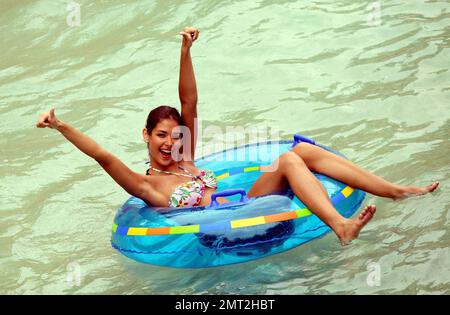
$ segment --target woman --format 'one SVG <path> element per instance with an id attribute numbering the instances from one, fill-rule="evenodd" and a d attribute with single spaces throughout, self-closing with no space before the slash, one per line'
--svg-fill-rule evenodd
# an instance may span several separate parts
<path id="1" fill-rule="evenodd" d="M 198 38 L 199 32 L 196 28 L 186 27 L 179 33 L 183 36 L 181 49 L 179 91 L 181 106 L 181 116 L 175 108 L 167 106 L 161 106 L 151 111 L 148 116 L 146 126 L 142 131 L 144 140 L 147 144 L 150 160 L 150 167 L 146 175 L 135 173 L 112 154 L 100 146 L 90 138 L 63 121 L 57 119 L 53 108 L 49 113 L 41 114 L 36 125 L 39 128 L 49 127 L 57 130 L 83 152 L 96 160 L 114 180 L 130 194 L 142 199 L 150 205 L 158 207 L 175 207 L 208 205 L 217 186 L 214 174 L 207 170 L 199 170 L 193 162 L 194 158 L 196 138 L 197 96 L 196 83 L 190 53 L 191 46 Z M 286 191 L 290 187 L 300 200 L 314 213 L 333 229 L 340 241 L 345 244 L 358 237 L 359 232 L 372 218 L 377 208 L 372 205 L 366 206 L 356 218 L 348 219 L 341 216 L 333 206 L 323 186 L 310 171 L 315 171 L 336 179 L 350 186 L 378 196 L 399 200 L 412 195 L 421 195 L 435 190 L 439 183 L 435 182 L 425 187 L 412 187 L 395 185 L 362 169 L 354 164 L 340 157 L 308 143 L 299 143 L 289 152 L 282 154 L 275 162 L 277 166 L 274 171 L 264 172 L 247 193 L 251 197 Z M 182 140 L 180 134 L 188 134 Z M 185 151 L 177 155 L 180 148 Z M 219 202 L 227 201 L 222 198 Z"/>

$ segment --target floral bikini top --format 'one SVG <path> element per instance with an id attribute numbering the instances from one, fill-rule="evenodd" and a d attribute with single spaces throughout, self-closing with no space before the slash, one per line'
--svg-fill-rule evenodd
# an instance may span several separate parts
<path id="1" fill-rule="evenodd" d="M 217 188 L 217 180 L 215 174 L 210 170 L 201 170 L 201 174 L 197 176 L 191 173 L 182 166 L 178 165 L 178 168 L 184 171 L 186 174 L 172 172 L 159 170 L 150 166 L 150 170 L 151 169 L 158 172 L 180 176 L 189 177 L 193 180 L 183 184 L 176 187 L 169 200 L 168 207 L 181 207 L 198 206 L 203 198 L 206 187 L 209 187 L 215 189 Z M 149 170 L 147 170 L 147 175 L 149 175 Z M 200 179 L 200 182 L 196 181 Z"/>

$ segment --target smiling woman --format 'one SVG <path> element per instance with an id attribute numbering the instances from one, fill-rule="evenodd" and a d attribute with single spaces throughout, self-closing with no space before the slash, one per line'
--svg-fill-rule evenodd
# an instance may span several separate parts
<path id="1" fill-rule="evenodd" d="M 143 136 L 148 145 L 150 166 L 146 176 L 133 172 L 116 157 L 98 145 L 95 141 L 69 125 L 57 119 L 53 109 L 48 113 L 40 116 L 37 126 L 55 128 L 83 152 L 96 160 L 116 182 L 132 195 L 143 200 L 149 205 L 156 207 L 168 207 L 205 206 L 211 202 L 212 194 L 217 190 L 217 179 L 212 171 L 199 169 L 194 162 L 197 124 L 197 91 L 190 51 L 193 42 L 198 39 L 199 32 L 196 28 L 186 27 L 179 33 L 183 36 L 181 48 L 179 88 L 179 95 L 181 106 L 181 116 L 175 108 L 167 106 L 161 106 L 151 111 L 148 116 L 146 126 L 143 130 Z M 372 205 L 366 206 L 355 219 L 347 218 L 341 215 L 332 203 L 326 190 L 311 171 L 323 174 L 340 181 L 351 187 L 371 193 L 378 196 L 399 200 L 412 195 L 422 195 L 435 190 L 438 185 L 438 181 L 424 187 L 402 186 L 391 183 L 363 169 L 338 155 L 333 154 L 306 141 L 297 144 L 288 151 L 275 158 L 269 168 L 262 168 L 262 174 L 252 185 L 247 192 L 250 197 L 263 196 L 273 194 L 284 194 L 290 189 L 307 207 L 333 230 L 343 245 L 358 237 L 361 230 L 373 217 L 377 208 Z M 184 138 L 180 138 L 183 128 L 186 132 Z M 216 199 L 221 202 L 228 201 L 222 197 Z"/>
<path id="2" fill-rule="evenodd" d="M 181 148 L 181 133 L 180 128 L 183 124 L 181 117 L 177 110 L 169 106 L 161 106 L 152 110 L 147 117 L 146 126 L 142 131 L 144 140 L 147 143 L 149 154 L 154 166 L 162 169 L 171 163 L 172 154 L 175 157 Z"/>
<path id="3" fill-rule="evenodd" d="M 267 162 L 276 159 L 279 155 L 289 151 L 301 141 L 315 142 L 303 136 L 296 135 L 294 141 L 271 141 L 242 146 L 213 154 L 196 160 L 196 165 L 212 170 L 219 176 L 210 178 L 215 188 L 217 184 L 220 191 L 213 194 L 209 205 L 198 206 L 195 199 L 192 203 L 192 187 L 182 184 L 172 197 L 170 207 L 176 207 L 181 203 L 182 209 L 151 207 L 138 198 L 132 197 L 118 210 L 113 222 L 111 245 L 122 254 L 137 261 L 149 264 L 182 268 L 202 268 L 241 263 L 286 251 L 324 235 L 330 231 L 329 227 L 309 210 L 291 191 L 249 198 L 246 193 L 260 177 Z M 342 217 L 349 218 L 357 210 L 364 198 L 364 192 L 350 187 L 324 175 L 314 174 L 315 178 L 324 186 L 332 204 Z M 227 197 L 231 201 L 219 204 L 215 201 L 220 197 Z M 227 155 L 243 157 L 237 160 L 226 159 Z M 335 154 L 339 153 L 325 147 L 321 147 Z M 206 182 L 207 176 L 203 176 L 202 181 Z"/>

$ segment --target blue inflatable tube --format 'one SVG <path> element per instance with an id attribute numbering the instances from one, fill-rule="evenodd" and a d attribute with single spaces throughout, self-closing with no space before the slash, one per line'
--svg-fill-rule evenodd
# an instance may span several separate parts
<path id="1" fill-rule="evenodd" d="M 203 268 L 240 263 L 284 252 L 328 233 L 331 229 L 316 216 L 290 191 L 285 195 L 271 195 L 253 198 L 247 198 L 246 193 L 260 175 L 260 167 L 271 164 L 279 155 L 290 150 L 293 146 L 302 141 L 317 145 L 333 153 L 344 156 L 338 152 L 318 144 L 313 140 L 301 135 L 295 135 L 294 141 L 274 141 L 243 146 L 213 154 L 195 161 L 198 168 L 213 170 L 218 179 L 218 192 L 213 194 L 211 204 L 207 206 L 183 208 L 158 208 L 150 207 L 141 200 L 135 197 L 129 198 L 116 214 L 112 229 L 112 246 L 124 255 L 139 262 L 156 265 L 183 268 Z M 336 209 L 345 217 L 351 217 L 360 206 L 365 196 L 364 192 L 350 187 L 338 181 L 323 175 L 314 173 L 327 191 Z M 231 202 L 220 204 L 216 201 L 216 197 L 227 197 Z"/>

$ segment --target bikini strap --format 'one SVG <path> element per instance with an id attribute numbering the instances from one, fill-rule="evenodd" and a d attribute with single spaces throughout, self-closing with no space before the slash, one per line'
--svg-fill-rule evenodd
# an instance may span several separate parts
<path id="1" fill-rule="evenodd" d="M 196 176 L 191 173 L 187 170 L 181 166 L 179 165 L 178 167 L 183 170 L 188 174 L 190 174 L 193 178 L 198 179 L 206 186 L 211 188 L 216 189 L 217 187 L 217 183 L 214 175 L 210 176 L 209 177 L 208 172 L 202 171 L 204 174 Z M 201 177 L 203 176 L 207 177 L 205 178 Z"/>
<path id="2" fill-rule="evenodd" d="M 150 168 L 147 170 L 146 175 L 149 175 L 149 170 L 151 169 L 158 172 L 174 175 L 188 177 L 192 178 L 194 180 L 198 179 L 199 180 L 203 183 L 202 184 L 208 187 L 216 189 L 215 188 L 218 186 L 215 184 L 213 184 L 209 181 L 202 178 L 201 175 L 196 176 L 180 165 L 178 165 L 178 168 L 184 171 L 186 174 L 177 173 L 169 171 L 164 171 L 154 168 L 150 165 Z M 206 176 L 206 171 L 205 174 Z"/>
<path id="3" fill-rule="evenodd" d="M 204 182 L 200 175 L 197 176 L 188 171 L 188 170 L 180 165 L 178 165 L 178 168 L 182 170 L 186 173 L 189 174 L 192 178 L 199 179 L 203 182 Z"/>
<path id="4" fill-rule="evenodd" d="M 189 177 L 194 179 L 197 178 L 201 178 L 190 173 L 186 170 L 182 168 L 182 167 L 178 165 L 179 168 L 185 171 L 188 175 L 174 172 L 169 171 L 165 171 L 157 169 L 151 166 L 150 167 L 147 171 L 147 175 L 149 175 L 149 171 L 150 169 L 158 172 L 168 174 L 180 176 Z"/>

